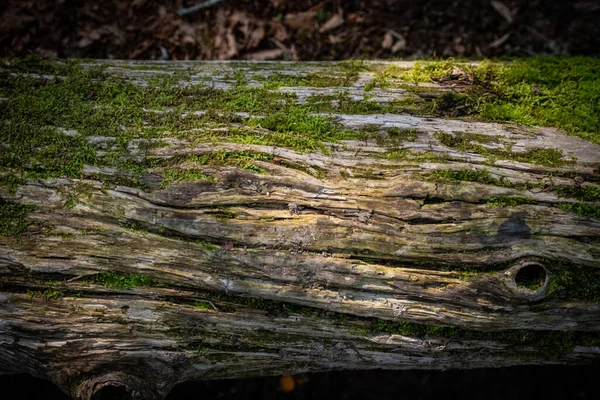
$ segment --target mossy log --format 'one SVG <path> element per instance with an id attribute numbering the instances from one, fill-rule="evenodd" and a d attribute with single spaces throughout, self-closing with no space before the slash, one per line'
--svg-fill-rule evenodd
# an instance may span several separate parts
<path id="1" fill-rule="evenodd" d="M 597 131 L 550 121 L 546 127 L 488 120 L 490 107 L 509 107 L 519 99 L 498 92 L 501 84 L 489 80 L 516 66 L 493 64 L 334 63 L 54 62 L 12 60 L 1 63 L 0 248 L 0 373 L 28 373 L 51 380 L 76 399 L 96 399 L 107 387 L 119 387 L 135 399 L 161 399 L 180 381 L 344 369 L 471 368 L 537 364 L 588 364 L 600 361 L 600 148 Z M 553 87 L 529 85 L 531 101 Z"/>

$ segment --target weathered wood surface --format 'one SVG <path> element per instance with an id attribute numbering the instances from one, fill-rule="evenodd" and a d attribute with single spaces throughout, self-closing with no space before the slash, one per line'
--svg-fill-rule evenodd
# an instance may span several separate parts
<path id="1" fill-rule="evenodd" d="M 77 399 L 89 399 L 105 386 L 123 386 L 135 398 L 163 398 L 174 384 L 190 379 L 207 379 L 339 369 L 466 368 L 552 363 L 569 364 L 597 363 L 600 359 L 600 304 L 551 291 L 554 279 L 564 273 L 597 272 L 600 267 L 600 220 L 562 210 L 558 204 L 580 203 L 579 199 L 559 196 L 554 187 L 599 187 L 600 147 L 555 129 L 391 113 L 361 115 L 333 114 L 338 124 L 349 129 L 367 128 L 386 139 L 386 128 L 414 129 L 415 138 L 393 146 L 415 152 L 399 159 L 384 156 L 390 144 L 373 137 L 324 144 L 330 151 L 303 152 L 279 146 L 194 140 L 170 134 L 167 145 L 141 150 L 145 138 L 129 141 L 127 157 L 140 163 L 149 159 L 170 162 L 147 170 L 141 177 L 144 187 L 133 187 L 116 178 L 126 173 L 106 167 L 85 165 L 81 178 L 28 179 L 14 191 L 0 185 L 1 201 L 38 206 L 28 216 L 34 223 L 18 239 L 0 236 L 0 373 L 24 372 L 50 379 Z M 231 90 L 231 74 L 242 70 L 250 87 L 262 85 L 252 77 L 282 71 L 297 74 L 334 69 L 326 65 L 206 63 L 144 63 L 145 69 L 124 68 L 133 64 L 112 62 L 105 72 L 147 86 L 150 77 L 180 70 L 193 71 L 179 83 L 196 84 L 210 78 L 214 88 Z M 442 144 L 439 131 L 452 135 L 477 134 L 495 138 L 483 147 L 509 149 L 516 154 L 534 149 L 558 149 L 566 162 L 551 166 L 481 155 Z M 189 157 L 240 151 L 268 154 L 271 158 L 251 160 L 262 174 L 234 165 L 193 165 Z M 363 71 L 348 88 L 282 87 L 273 90 L 295 92 L 300 103 L 315 94 L 344 91 L 357 100 L 363 99 L 365 86 L 374 75 Z M 159 286 L 110 287 L 90 278 L 109 271 L 148 276 Z M 489 171 L 490 178 L 504 177 L 501 185 L 426 178 L 434 171 Z M 199 168 L 213 179 L 184 180 L 161 186 L 167 168 Z M 523 267 L 544 274 L 538 289 L 517 286 L 516 277 Z M 408 95 L 401 86 L 367 92 L 373 101 L 388 102 Z M 245 126 L 244 119 L 221 126 L 198 128 L 196 135 L 236 128 L 270 133 L 265 128 Z M 491 207 L 488 198 L 525 197 L 528 204 Z M 109 152 L 115 137 L 88 137 L 97 152 Z M 430 97 L 454 89 L 432 83 Z M 179 109 L 147 110 L 148 114 L 178 113 Z M 76 191 L 76 204 L 65 208 L 65 200 Z"/>

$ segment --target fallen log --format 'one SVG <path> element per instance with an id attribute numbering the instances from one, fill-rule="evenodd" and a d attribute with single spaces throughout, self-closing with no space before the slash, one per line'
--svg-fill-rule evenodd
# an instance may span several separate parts
<path id="1" fill-rule="evenodd" d="M 162 399 L 176 383 L 191 379 L 212 379 L 344 369 L 471 368 L 537 364 L 591 364 L 600 360 L 600 142 L 596 128 L 578 108 L 562 109 L 578 120 L 566 126 L 559 117 L 542 119 L 538 111 L 564 100 L 545 86 L 529 85 L 519 98 L 507 76 L 525 64 L 394 63 L 364 62 L 326 63 L 157 62 L 82 61 L 56 62 L 6 59 L 0 66 L 0 146 L 0 373 L 27 373 L 50 380 L 76 399 L 91 399 L 114 387 L 137 399 Z M 597 60 L 575 60 L 597 71 Z M 526 114 L 523 97 L 533 102 Z M 573 80 L 584 86 L 581 71 Z"/>

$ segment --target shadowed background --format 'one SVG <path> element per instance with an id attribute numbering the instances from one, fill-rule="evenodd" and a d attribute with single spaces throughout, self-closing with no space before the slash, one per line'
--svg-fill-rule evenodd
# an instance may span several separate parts
<path id="1" fill-rule="evenodd" d="M 468 57 L 554 55 L 600 55 L 600 0 L 563 1 L 549 0 L 477 0 L 469 1 L 423 0 L 326 1 L 312 0 L 111 0 L 99 1 L 49 0 L 4 0 L 0 6 L 0 52 L 5 56 L 20 56 L 33 52 L 45 57 L 78 57 L 121 59 L 265 59 L 324 60 L 363 57 L 370 58 L 451 56 Z M 201 4 L 201 9 L 189 8 Z"/>

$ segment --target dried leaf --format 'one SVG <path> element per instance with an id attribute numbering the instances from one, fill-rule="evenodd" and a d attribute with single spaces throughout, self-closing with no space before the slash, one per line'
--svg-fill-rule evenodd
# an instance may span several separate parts
<path id="1" fill-rule="evenodd" d="M 180 39 L 181 44 L 185 45 L 187 44 L 192 45 L 196 44 L 196 38 L 198 35 L 196 30 L 192 24 L 184 23 L 179 26 L 179 30 L 178 35 Z M 175 45 L 178 43 L 174 43 Z"/>
<path id="2" fill-rule="evenodd" d="M 79 48 L 83 48 L 87 47 L 93 43 L 93 41 L 86 37 L 84 37 L 76 43 Z"/>
<path id="3" fill-rule="evenodd" d="M 220 59 L 228 59 L 232 58 L 238 54 L 238 48 L 236 40 L 234 35 L 231 30 L 229 30 L 226 35 L 226 48 L 224 52 L 220 55 Z"/>
<path id="4" fill-rule="evenodd" d="M 328 32 L 329 31 L 337 28 L 342 25 L 344 21 L 343 17 L 339 14 L 334 14 L 319 30 L 320 33 Z"/>
<path id="5" fill-rule="evenodd" d="M 462 38 L 460 37 L 458 37 L 453 40 L 453 47 L 456 53 L 460 54 L 460 55 L 464 54 L 465 50 L 466 50 L 465 46 L 461 44 L 462 40 Z"/>
<path id="6" fill-rule="evenodd" d="M 573 4 L 574 9 L 578 11 L 589 12 L 595 12 L 599 10 L 600 10 L 600 2 L 594 1 L 578 1 Z"/>
<path id="7" fill-rule="evenodd" d="M 510 37 L 511 33 L 509 32 L 507 33 L 501 37 L 495 40 L 489 44 L 489 47 L 494 48 L 496 48 L 500 46 L 504 43 L 505 43 L 508 38 Z"/>
<path id="8" fill-rule="evenodd" d="M 277 49 L 266 50 L 247 54 L 242 58 L 249 60 L 271 60 L 280 58 L 285 52 L 281 49 L 277 48 Z"/>
<path id="9" fill-rule="evenodd" d="M 296 48 L 294 44 L 292 44 L 290 50 L 291 50 L 292 60 L 295 61 L 300 61 L 300 57 L 298 56 Z"/>
<path id="10" fill-rule="evenodd" d="M 246 49 L 250 49 L 258 47 L 258 46 L 265 36 L 265 29 L 263 24 L 261 23 L 258 27 L 251 32 L 247 43 L 245 47 Z"/>
<path id="11" fill-rule="evenodd" d="M 273 38 L 271 38 L 270 41 L 276 45 L 278 47 L 285 53 L 290 53 L 290 51 L 284 44 L 277 40 Z"/>
<path id="12" fill-rule="evenodd" d="M 500 1 L 494 0 L 490 1 L 490 2 L 493 8 L 510 24 L 512 23 L 514 19 L 513 17 L 513 13 L 505 4 Z"/>
<path id="13" fill-rule="evenodd" d="M 354 23 L 361 24 L 365 22 L 365 19 L 361 16 L 360 16 L 355 13 L 351 13 L 347 15 L 347 20 Z"/>
<path id="14" fill-rule="evenodd" d="M 383 49 L 387 49 L 391 48 L 394 43 L 394 40 L 392 35 L 390 32 L 386 32 L 382 41 L 381 46 Z"/>
<path id="15" fill-rule="evenodd" d="M 288 38 L 288 34 L 286 29 L 284 25 L 280 23 L 275 21 L 272 21 L 269 23 L 270 27 L 270 33 L 276 40 L 280 41 L 284 41 Z"/>
<path id="16" fill-rule="evenodd" d="M 399 35 L 400 36 L 394 45 L 392 46 L 391 51 L 394 54 L 400 51 L 406 50 L 407 44 L 406 40 L 403 36 Z"/>
<path id="17" fill-rule="evenodd" d="M 332 35 L 330 34 L 328 37 L 328 39 L 329 43 L 333 44 L 337 44 L 342 42 L 342 38 L 341 40 L 340 36 Z"/>
<path id="18" fill-rule="evenodd" d="M 317 14 L 316 10 L 298 13 L 287 14 L 284 19 L 284 24 L 292 29 L 297 30 L 303 29 L 310 30 L 314 25 L 315 18 Z"/>
<path id="19" fill-rule="evenodd" d="M 155 42 L 150 40 L 146 40 L 140 44 L 134 51 L 129 54 L 129 58 L 131 59 L 135 59 L 138 57 L 150 48 Z"/>
<path id="20" fill-rule="evenodd" d="M 131 4 L 132 9 L 133 8 L 143 6 L 146 2 L 148 0 L 133 0 Z"/>

